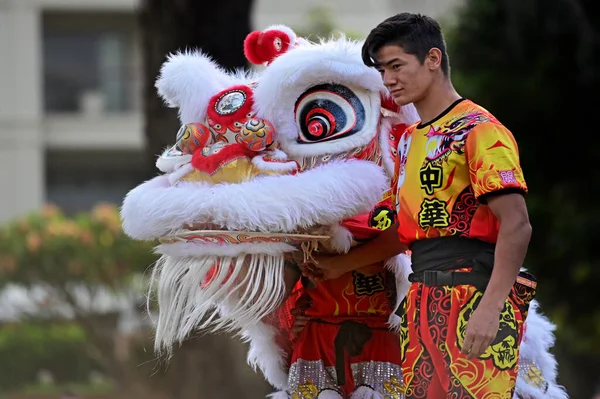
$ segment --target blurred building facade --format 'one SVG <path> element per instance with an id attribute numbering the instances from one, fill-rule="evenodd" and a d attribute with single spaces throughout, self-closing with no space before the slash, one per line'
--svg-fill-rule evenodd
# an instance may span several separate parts
<path id="1" fill-rule="evenodd" d="M 135 16 L 138 0 L 0 0 L 0 189 L 0 222 L 17 217 L 50 201 L 68 211 L 84 210 L 101 201 L 120 203 L 125 193 L 140 181 L 142 160 L 141 72 L 139 38 Z M 452 18 L 452 13 L 461 0 L 310 0 L 300 2 L 289 0 L 255 0 L 252 21 L 253 29 L 262 29 L 272 24 L 281 23 L 296 28 L 306 27 L 308 13 L 314 6 L 329 7 L 335 16 L 335 25 L 340 29 L 363 35 L 384 18 L 401 11 L 422 12 L 443 20 Z"/>

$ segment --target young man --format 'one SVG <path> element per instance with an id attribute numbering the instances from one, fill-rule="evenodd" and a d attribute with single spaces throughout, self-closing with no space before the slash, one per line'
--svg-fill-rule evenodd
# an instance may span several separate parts
<path id="1" fill-rule="evenodd" d="M 397 193 L 398 224 L 371 241 L 341 256 L 318 258 L 316 266 L 324 279 L 332 278 L 376 261 L 387 259 L 409 248 L 412 252 L 413 273 L 410 277 L 412 284 L 405 300 L 401 335 L 403 375 L 407 398 L 511 398 L 515 388 L 518 356 L 523 323 L 531 299 L 534 282 L 518 275 L 532 234 L 524 197 L 527 189 L 519 162 L 517 145 L 510 131 L 485 109 L 459 95 L 451 84 L 449 63 L 441 28 L 435 20 L 418 14 L 402 13 L 387 19 L 371 31 L 363 46 L 363 63 L 379 70 L 397 105 L 414 104 L 422 121 L 409 128 L 401 140 L 393 190 Z"/>

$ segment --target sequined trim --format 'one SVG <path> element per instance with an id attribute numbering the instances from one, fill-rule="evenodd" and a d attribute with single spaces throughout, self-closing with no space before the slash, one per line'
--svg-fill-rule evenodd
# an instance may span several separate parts
<path id="1" fill-rule="evenodd" d="M 404 387 L 402 379 L 402 374 L 400 365 L 392 363 L 372 361 L 357 363 L 351 365 L 352 372 L 356 387 L 363 385 L 370 387 L 387 399 L 404 399 Z"/>
<path id="2" fill-rule="evenodd" d="M 322 361 L 307 361 L 299 358 L 296 362 L 291 365 L 289 372 L 289 390 L 291 399 L 316 399 L 319 393 L 326 389 L 330 389 L 339 392 L 337 384 L 335 367 L 325 367 Z"/>
<path id="3" fill-rule="evenodd" d="M 527 384 L 533 387 L 537 388 L 541 390 L 545 393 L 548 389 L 549 385 L 544 377 L 542 372 L 540 368 L 536 365 L 534 361 L 527 359 L 521 358 L 519 361 L 518 377 L 522 378 Z"/>

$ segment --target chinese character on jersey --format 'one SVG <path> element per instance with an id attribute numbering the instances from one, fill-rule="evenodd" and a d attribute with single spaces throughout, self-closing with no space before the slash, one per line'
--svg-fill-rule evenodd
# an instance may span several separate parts
<path id="1" fill-rule="evenodd" d="M 375 293 L 385 291 L 384 277 L 380 274 L 367 275 L 353 271 L 353 283 L 355 290 L 356 296 L 371 296 Z"/>
<path id="2" fill-rule="evenodd" d="M 427 195 L 431 195 L 434 193 L 434 189 L 442 187 L 443 177 L 443 168 L 437 165 L 432 165 L 432 162 L 427 162 L 425 166 L 421 168 L 419 173 L 420 179 L 420 185 Z"/>
<path id="3" fill-rule="evenodd" d="M 421 208 L 418 216 L 419 220 L 419 224 L 422 228 L 433 227 L 439 228 L 440 227 L 447 227 L 449 224 L 449 215 L 446 208 L 446 202 L 435 198 L 433 199 L 424 199 L 421 204 Z"/>
<path id="4" fill-rule="evenodd" d="M 375 229 L 385 230 L 391 226 L 393 222 L 393 217 L 394 217 L 393 213 L 390 209 L 383 207 L 385 208 L 379 208 L 374 211 L 371 224 Z"/>

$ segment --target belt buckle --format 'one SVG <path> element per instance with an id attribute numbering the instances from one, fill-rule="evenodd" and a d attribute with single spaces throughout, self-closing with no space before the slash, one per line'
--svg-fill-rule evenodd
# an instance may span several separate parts
<path id="1" fill-rule="evenodd" d="M 428 270 L 424 271 L 423 278 L 423 284 L 430 286 L 454 286 L 453 276 L 453 272 L 449 271 Z"/>
<path id="2" fill-rule="evenodd" d="M 427 270 L 423 272 L 423 284 L 429 286 L 433 286 L 438 285 L 437 283 L 438 271 L 432 270 Z"/>
<path id="3" fill-rule="evenodd" d="M 449 271 L 440 271 L 438 274 L 438 279 L 437 281 L 439 286 L 453 286 L 455 285 L 453 277 L 455 272 Z"/>

